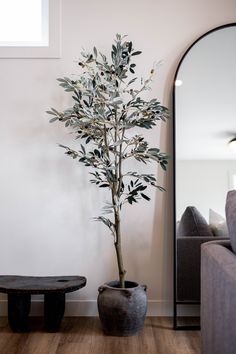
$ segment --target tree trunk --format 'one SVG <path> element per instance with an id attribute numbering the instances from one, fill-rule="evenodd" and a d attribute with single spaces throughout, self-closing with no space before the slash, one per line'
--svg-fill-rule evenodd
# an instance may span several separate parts
<path id="1" fill-rule="evenodd" d="M 120 191 L 122 183 L 122 175 L 121 171 L 122 159 L 122 142 L 119 148 L 119 154 L 118 154 L 116 145 L 115 148 L 115 166 L 116 170 L 115 174 L 116 178 L 116 183 L 114 183 L 112 190 L 112 201 L 114 209 L 115 229 L 115 241 L 114 243 L 116 252 L 117 260 L 119 275 L 120 287 L 125 289 L 125 276 L 126 272 L 123 265 L 123 261 L 121 243 L 120 217 L 120 204 L 119 206 Z M 118 135 L 116 127 L 115 134 L 115 140 L 117 143 Z M 123 128 L 121 140 L 123 140 L 124 134 L 124 130 Z M 115 119 L 117 124 L 117 115 L 115 115 Z"/>
<path id="2" fill-rule="evenodd" d="M 119 275 L 120 286 L 121 288 L 125 288 L 125 274 L 126 272 L 123 265 L 123 261 L 121 245 L 121 239 L 120 222 L 120 218 L 119 211 L 116 211 L 115 214 L 115 224 L 116 238 L 114 243 L 116 252 L 117 260 Z"/>

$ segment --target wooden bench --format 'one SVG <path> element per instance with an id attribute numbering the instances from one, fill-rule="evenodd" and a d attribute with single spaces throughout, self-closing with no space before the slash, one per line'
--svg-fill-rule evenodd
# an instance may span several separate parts
<path id="1" fill-rule="evenodd" d="M 28 316 L 30 312 L 31 302 L 31 294 L 44 294 L 44 326 L 47 331 L 56 331 L 59 329 L 61 321 L 63 317 L 65 308 L 65 293 L 72 292 L 78 290 L 86 285 L 86 278 L 81 276 L 61 276 L 51 277 L 11 276 L 2 275 L 0 278 L 0 292 L 8 294 L 8 318 L 11 329 L 15 332 L 25 332 L 29 330 L 28 325 Z"/>

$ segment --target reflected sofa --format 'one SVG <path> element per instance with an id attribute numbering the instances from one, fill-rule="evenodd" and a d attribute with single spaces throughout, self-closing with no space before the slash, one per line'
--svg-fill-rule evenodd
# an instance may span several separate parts
<path id="1" fill-rule="evenodd" d="M 228 240 L 228 238 L 220 237 L 206 236 L 202 236 L 181 236 L 177 237 L 177 245 L 176 243 L 177 251 L 177 301 L 183 301 L 200 303 L 200 277 L 201 249 L 201 245 L 207 242 L 214 240 Z"/>
<path id="2" fill-rule="evenodd" d="M 177 301 L 191 302 L 200 303 L 200 274 L 201 252 L 201 245 L 206 242 L 214 240 L 228 240 L 228 237 L 218 236 L 219 237 L 214 236 L 211 228 L 196 207 L 192 206 L 188 206 L 185 210 L 178 225 L 177 229 L 176 250 L 177 248 L 176 267 L 176 289 Z"/>

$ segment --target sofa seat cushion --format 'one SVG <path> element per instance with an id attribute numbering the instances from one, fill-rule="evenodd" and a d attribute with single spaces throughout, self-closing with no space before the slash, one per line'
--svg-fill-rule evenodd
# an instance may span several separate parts
<path id="1" fill-rule="evenodd" d="M 214 236 L 208 224 L 205 219 L 201 214 L 196 207 L 192 206 L 188 206 L 185 210 L 181 218 L 180 223 L 178 229 L 177 236 Z"/>

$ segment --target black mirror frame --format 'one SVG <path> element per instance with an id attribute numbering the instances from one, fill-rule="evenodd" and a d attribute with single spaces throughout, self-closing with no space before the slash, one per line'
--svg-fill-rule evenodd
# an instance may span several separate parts
<path id="1" fill-rule="evenodd" d="M 175 82 L 177 78 L 181 65 L 187 55 L 194 45 L 198 43 L 200 40 L 213 32 L 229 27 L 236 27 L 236 22 L 232 22 L 234 23 L 230 23 L 223 25 L 219 26 L 208 31 L 196 39 L 187 49 L 182 56 L 177 66 L 174 78 L 172 93 L 173 120 L 173 214 L 174 226 L 173 231 L 174 229 L 173 236 L 173 259 L 174 259 L 173 263 L 174 267 L 173 272 L 173 328 L 176 330 L 199 330 L 201 326 L 189 325 L 178 325 L 178 313 L 177 309 L 178 305 L 200 304 L 200 302 L 189 302 L 185 303 L 177 301 L 177 262 L 176 231 L 176 111 L 175 109 L 176 105 L 176 101 Z"/>

